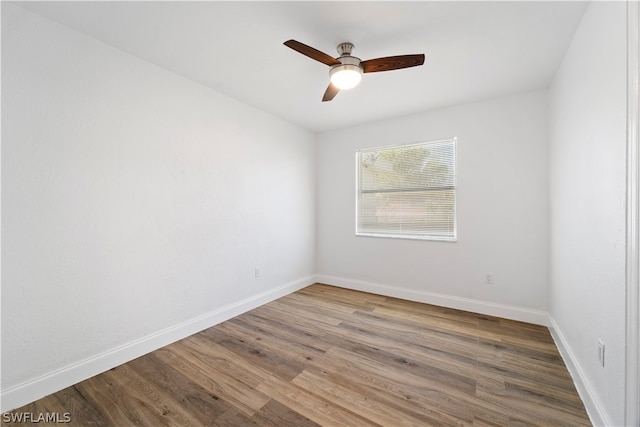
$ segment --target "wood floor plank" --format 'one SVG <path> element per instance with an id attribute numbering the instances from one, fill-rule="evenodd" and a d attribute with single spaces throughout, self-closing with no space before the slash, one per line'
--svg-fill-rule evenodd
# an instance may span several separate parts
<path id="1" fill-rule="evenodd" d="M 285 426 L 306 427 L 316 427 L 320 425 L 286 406 L 281 404 L 275 400 L 270 400 L 261 410 L 252 417 L 252 421 L 257 425 L 265 427 L 281 427 Z"/>
<path id="2" fill-rule="evenodd" d="M 10 412 L 17 417 L 21 413 L 70 415 L 70 426 L 297 426 L 306 427 L 329 426 L 587 426 L 591 423 L 547 327 L 317 284 L 282 298 Z M 17 419 L 6 423 L 2 425 L 31 425 Z"/>
<path id="3" fill-rule="evenodd" d="M 211 339 L 213 343 L 220 345 L 238 354 L 238 356 L 251 362 L 269 371 L 283 379 L 287 380 L 291 380 L 304 369 L 306 360 L 296 355 L 293 349 L 277 349 L 265 342 L 255 340 L 251 334 L 241 330 L 237 327 L 231 328 L 227 325 L 220 324 L 217 328 L 204 331 L 203 335 Z M 294 357 L 289 360 L 283 352 L 290 354 Z"/>
<path id="4" fill-rule="evenodd" d="M 94 406 L 90 405 L 86 398 L 81 394 L 74 385 L 48 397 L 54 397 L 58 402 L 59 407 L 65 408 L 65 411 L 68 412 L 70 420 L 74 420 L 72 425 L 89 426 L 105 426 L 109 425 L 104 415 L 97 410 Z"/>
<path id="5" fill-rule="evenodd" d="M 212 344 L 211 340 L 207 338 L 205 334 L 199 333 L 180 341 L 180 346 L 186 351 L 203 362 L 210 368 L 204 367 L 208 375 L 215 377 L 222 375 L 234 380 L 242 382 L 250 387 L 254 388 L 262 382 L 273 375 L 272 371 L 263 368 L 242 357 L 237 353 L 222 346 Z"/>
<path id="6" fill-rule="evenodd" d="M 316 322 L 336 326 L 342 321 L 342 316 L 337 317 L 332 313 L 321 313 L 307 310 L 303 307 L 288 303 L 285 301 L 278 300 L 268 304 L 270 308 L 286 312 L 288 315 L 305 319 Z"/>
<path id="7" fill-rule="evenodd" d="M 330 426 L 379 426 L 380 424 L 371 421 L 354 413 L 348 409 L 341 406 L 334 405 L 323 397 L 309 391 L 296 385 L 291 382 L 286 382 L 274 377 L 259 386 L 259 390 L 270 394 L 275 400 L 302 415 L 321 425 Z"/>
<path id="8" fill-rule="evenodd" d="M 220 326 L 220 330 L 225 332 L 232 336 L 240 338 L 253 343 L 264 351 L 271 352 L 285 358 L 289 361 L 299 362 L 303 367 L 310 360 L 318 356 L 323 354 L 326 350 L 317 347 L 312 344 L 298 340 L 293 341 L 279 334 L 274 334 L 261 327 L 246 321 L 242 318 L 227 322 Z"/>
<path id="9" fill-rule="evenodd" d="M 375 370 L 359 369 L 363 365 L 369 365 L 371 361 L 359 360 L 355 362 L 346 362 L 340 366 L 334 363 L 327 364 L 306 370 L 301 376 L 312 373 L 317 378 L 325 378 L 326 395 L 333 393 L 333 401 L 351 407 L 353 399 L 360 399 L 359 410 L 362 415 L 386 425 L 464 425 L 463 419 L 471 417 L 467 407 L 458 405 L 446 395 L 428 385 L 420 378 L 415 378 L 411 386 L 406 385 L 412 382 L 407 376 L 396 373 L 382 378 L 376 374 L 383 366 L 378 365 Z M 373 404 L 377 409 L 366 415 L 366 409 Z M 377 414 L 380 410 L 384 410 L 386 415 L 381 417 Z M 350 389 L 353 394 L 353 398 L 347 398 Z M 306 387 L 314 387 L 314 383 L 308 382 Z M 299 376 L 293 381 L 299 381 Z"/>
<path id="10" fill-rule="evenodd" d="M 378 334 L 374 336 L 358 328 L 354 328 L 350 323 L 343 323 L 339 328 L 345 331 L 340 335 L 346 339 L 366 345 L 376 347 L 395 354 L 405 354 L 412 358 L 421 360 L 430 366 L 454 374 L 460 374 L 474 380 L 479 375 L 486 374 L 478 369 L 478 361 L 472 355 L 477 353 L 477 343 L 467 343 L 468 354 L 463 356 L 457 350 L 452 350 L 451 346 L 434 345 L 434 339 L 417 336 L 412 341 L 405 336 L 390 334 Z"/>
<path id="11" fill-rule="evenodd" d="M 450 389 L 470 394 L 475 393 L 475 379 L 437 368 L 412 357 L 406 352 L 394 352 L 383 350 L 375 346 L 368 345 L 350 341 L 341 337 L 335 337 L 334 340 L 339 348 L 345 349 L 349 353 L 375 361 L 385 366 L 387 370 L 394 370 L 413 374 L 421 377 L 432 386 L 444 389 Z"/>
<path id="12" fill-rule="evenodd" d="M 524 423 L 530 423 L 534 425 L 555 426 L 577 426 L 590 425 L 590 422 L 582 416 L 576 416 L 575 414 L 563 410 L 554 405 L 541 405 L 539 401 L 532 400 L 527 396 L 523 396 L 519 394 L 505 393 L 494 394 L 480 389 L 477 395 L 479 399 L 492 403 L 502 408 L 502 411 L 508 413 L 510 420 L 518 420 Z"/>
<path id="13" fill-rule="evenodd" d="M 352 314 L 357 310 L 361 310 L 363 306 L 343 302 L 334 299 L 332 300 L 323 300 L 318 298 L 317 295 L 307 295 L 303 293 L 293 293 L 283 297 L 282 301 L 288 304 L 293 304 L 304 307 L 306 309 L 328 313 L 334 313 L 337 315 L 347 315 Z"/>
<path id="14" fill-rule="evenodd" d="M 296 293 L 303 295 L 310 296 L 317 300 L 327 301 L 339 306 L 347 306 L 355 309 L 368 311 L 374 309 L 378 303 L 386 301 L 387 297 L 370 293 L 352 290 L 321 284 L 314 284 L 314 285 L 300 290 Z"/>
<path id="15" fill-rule="evenodd" d="M 496 322 L 500 321 L 496 318 L 476 313 L 459 310 L 411 301 L 393 298 L 388 298 L 377 302 L 374 311 L 378 311 L 389 310 L 390 313 L 405 314 L 418 318 L 427 317 L 436 320 L 449 320 L 458 323 L 464 323 L 470 326 L 477 327 L 480 321 L 492 321 Z"/>
<path id="16" fill-rule="evenodd" d="M 331 342 L 324 339 L 325 333 L 315 333 L 307 332 L 302 329 L 296 327 L 295 324 L 286 324 L 264 317 L 252 313 L 248 313 L 241 319 L 247 324 L 265 334 L 272 336 L 276 336 L 289 342 L 295 342 L 309 347 L 314 350 L 324 352 L 332 347 Z"/>
<path id="17" fill-rule="evenodd" d="M 353 386 L 357 386 L 367 389 L 379 399 L 385 400 L 387 406 L 395 406 L 397 414 L 414 414 L 419 417 L 427 417 L 430 424 L 440 424 L 457 425 L 461 420 L 470 420 L 472 415 L 471 406 L 465 403 L 471 402 L 474 397 L 458 390 L 445 390 L 438 385 L 433 383 L 423 376 L 408 372 L 401 369 L 390 369 L 385 363 L 354 354 L 335 346 L 325 357 L 316 361 L 315 367 L 308 369 L 321 375 L 330 375 L 336 383 L 345 382 Z"/>
<path id="18" fill-rule="evenodd" d="M 441 354 L 441 359 L 447 361 L 456 366 L 471 364 L 474 368 L 477 364 L 476 358 L 479 352 L 484 349 L 479 348 L 477 339 L 462 338 L 449 334 L 440 333 L 401 324 L 393 324 L 387 320 L 368 315 L 364 317 L 360 316 L 356 312 L 351 321 L 344 322 L 332 331 L 352 340 L 373 345 L 378 344 L 399 350 L 408 350 L 418 352 L 424 356 Z"/>
<path id="19" fill-rule="evenodd" d="M 251 311 L 250 313 L 279 323 L 293 326 L 295 329 L 311 336 L 322 336 L 324 335 L 329 331 L 325 325 L 303 317 L 292 315 L 285 310 L 278 309 L 269 304 L 267 304 Z"/>
<path id="20" fill-rule="evenodd" d="M 542 369 L 538 369 L 538 364 L 534 363 L 528 363 L 521 358 L 514 362 L 513 355 L 505 354 L 490 359 L 483 356 L 478 356 L 477 374 L 485 376 L 488 375 L 497 375 L 513 379 L 519 379 L 525 381 L 530 381 L 537 384 L 567 390 L 573 393 L 574 387 L 571 377 L 567 375 L 555 375 L 547 370 L 546 366 Z"/>
<path id="21" fill-rule="evenodd" d="M 397 319 L 412 324 L 432 330 L 475 339 L 482 338 L 490 339 L 500 341 L 500 335 L 494 332 L 477 328 L 477 323 L 470 327 L 469 322 L 458 320 L 439 317 L 432 317 L 428 312 L 422 313 L 408 313 L 394 309 L 380 308 L 376 308 L 373 312 L 382 314 L 391 319 Z"/>
<path id="22" fill-rule="evenodd" d="M 403 413 L 399 416 L 400 412 L 394 410 L 382 401 L 375 398 L 370 389 L 361 388 L 348 383 L 338 383 L 334 379 L 324 375 L 317 375 L 308 371 L 305 371 L 296 377 L 292 382 L 311 392 L 321 392 L 323 397 L 337 406 L 348 406 L 349 410 L 371 421 L 384 425 L 406 426 L 429 425 L 427 417 L 416 417 L 409 413 Z"/>
<path id="23" fill-rule="evenodd" d="M 170 397 L 179 402 L 179 406 L 191 416 L 196 424 L 201 425 L 209 424 L 214 419 L 229 409 L 229 405 L 222 401 L 220 397 L 183 374 L 161 358 L 162 352 L 158 351 L 132 361 L 127 364 L 140 376 L 149 381 L 150 385 L 168 398 Z"/>
<path id="24" fill-rule="evenodd" d="M 82 382 L 76 385 L 77 389 L 96 407 L 108 417 L 110 424 L 117 426 L 122 425 L 146 426 L 151 425 L 163 426 L 195 424 L 196 420 L 192 419 L 176 400 L 170 399 L 160 393 L 147 381 L 135 373 L 127 363 L 111 370 Z"/>
<path id="25" fill-rule="evenodd" d="M 246 379 L 241 376 L 231 376 L 219 366 L 216 359 L 195 351 L 191 340 L 185 344 L 182 352 L 158 350 L 153 354 L 157 354 L 158 358 L 192 380 L 208 391 L 214 400 L 221 400 L 220 405 L 226 403 L 251 416 L 267 402 L 269 398 L 255 389 L 258 382 L 247 383 Z"/>

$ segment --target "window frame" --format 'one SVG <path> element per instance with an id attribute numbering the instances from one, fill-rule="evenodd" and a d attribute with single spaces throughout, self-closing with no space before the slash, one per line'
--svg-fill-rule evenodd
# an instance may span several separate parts
<path id="1" fill-rule="evenodd" d="M 390 145 L 377 147 L 358 149 L 355 153 L 355 180 L 355 235 L 358 237 L 371 237 L 416 240 L 428 241 L 449 242 L 453 243 L 457 242 L 457 168 L 457 137 L 452 137 L 443 139 Z M 402 234 L 366 232 L 359 231 L 360 207 L 360 197 L 363 192 L 361 188 L 360 154 L 368 152 L 428 145 L 433 144 L 441 144 L 451 141 L 453 149 L 453 185 L 442 187 L 435 187 L 432 189 L 424 189 L 421 191 L 441 191 L 445 189 L 453 190 L 453 230 L 451 236 L 412 234 Z M 409 192 L 416 189 L 411 189 L 403 190 Z M 404 192 L 401 189 L 397 192 Z"/>

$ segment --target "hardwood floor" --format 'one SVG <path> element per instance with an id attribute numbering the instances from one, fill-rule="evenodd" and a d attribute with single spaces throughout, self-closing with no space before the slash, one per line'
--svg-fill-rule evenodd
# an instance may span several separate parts
<path id="1" fill-rule="evenodd" d="M 181 425 L 206 426 L 363 426 L 496 425 L 500 426 L 551 425 L 590 425 L 586 412 L 547 329 L 539 326 L 317 284 L 270 303 L 11 412 L 32 414 L 57 413 L 61 419 L 68 412 L 70 425 L 85 426 L 166 426 Z"/>

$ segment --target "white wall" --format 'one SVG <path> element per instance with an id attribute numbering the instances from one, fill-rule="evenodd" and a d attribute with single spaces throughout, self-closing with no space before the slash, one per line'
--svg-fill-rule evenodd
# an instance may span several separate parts
<path id="1" fill-rule="evenodd" d="M 536 91 L 495 100 L 453 107 L 322 134 L 318 140 L 317 263 L 320 280 L 340 285 L 546 324 L 548 304 L 548 194 L 547 103 L 545 91 Z M 457 209 L 458 241 L 454 243 L 365 237 L 355 237 L 355 153 L 357 149 L 441 139 L 457 136 Z M 484 272 L 495 273 L 495 285 L 484 285 Z"/>
<path id="2" fill-rule="evenodd" d="M 315 270 L 315 135 L 10 4 L 2 2 L 2 364 L 3 411 L 20 400 L 6 398 L 63 370 L 122 350 L 131 344 L 170 329 L 177 339 L 176 327 L 199 319 L 198 327 L 206 327 L 207 315 L 255 299 L 256 303 L 309 283 Z M 262 268 L 262 278 L 254 279 L 254 265 Z M 27 389 L 23 399 L 38 398 Z"/>
<path id="3" fill-rule="evenodd" d="M 622 2 L 594 2 L 588 7 L 550 90 L 550 170 L 551 244 L 550 248 L 551 312 L 555 329 L 566 352 L 571 355 L 574 371 L 590 396 L 582 396 L 595 421 L 611 425 L 624 425 L 625 257 L 626 38 L 626 4 Z M 597 339 L 602 339 L 606 346 L 606 367 L 599 366 L 597 355 Z"/>

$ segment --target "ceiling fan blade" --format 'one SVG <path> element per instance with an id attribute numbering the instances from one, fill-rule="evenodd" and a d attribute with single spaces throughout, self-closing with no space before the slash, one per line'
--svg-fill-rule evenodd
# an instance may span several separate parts
<path id="1" fill-rule="evenodd" d="M 342 64 L 338 60 L 330 56 L 329 55 L 309 46 L 295 40 L 289 40 L 285 42 L 284 41 L 284 45 L 298 52 L 315 60 L 323 63 L 330 66 Z"/>
<path id="2" fill-rule="evenodd" d="M 322 99 L 323 102 L 330 101 L 338 94 L 339 90 L 336 86 L 331 83 L 330 83 L 326 90 Z"/>
<path id="3" fill-rule="evenodd" d="M 417 54 L 413 55 L 403 55 L 379 58 L 363 61 L 360 63 L 364 73 L 378 72 L 387 71 L 406 68 L 423 65 L 425 58 L 425 54 Z"/>

